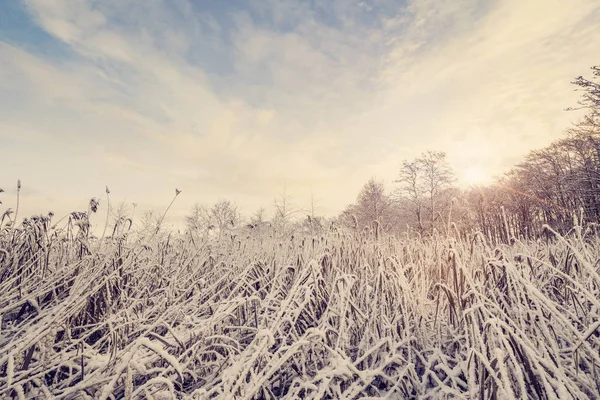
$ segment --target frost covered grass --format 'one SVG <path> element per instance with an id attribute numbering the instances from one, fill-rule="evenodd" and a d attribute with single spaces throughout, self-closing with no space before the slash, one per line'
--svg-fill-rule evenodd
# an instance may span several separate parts
<path id="1" fill-rule="evenodd" d="M 600 392 L 600 278 L 599 273 L 600 238 L 595 232 L 578 229 L 565 238 L 551 234 L 552 239 L 490 246 L 483 237 L 396 238 L 332 229 L 317 236 L 253 234 L 207 242 L 185 236 L 125 234 L 100 241 L 88 240 L 84 225 L 57 230 L 50 228 L 48 218 L 36 218 L 16 229 L 4 228 L 0 234 L 0 398 L 195 398 L 199 399 L 312 398 L 451 398 L 490 399 L 501 398 L 568 399 L 597 398 Z"/>

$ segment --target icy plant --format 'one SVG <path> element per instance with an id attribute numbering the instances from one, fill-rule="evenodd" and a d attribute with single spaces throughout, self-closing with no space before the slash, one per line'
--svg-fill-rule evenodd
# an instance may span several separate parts
<path id="1" fill-rule="evenodd" d="M 13 229 L 2 228 L 0 235 L 0 398 L 187 398 L 206 399 L 311 398 L 470 398 L 586 399 L 599 397 L 600 337 L 600 279 L 597 261 L 600 257 L 600 236 L 579 228 L 571 236 L 491 247 L 482 236 L 401 239 L 374 232 L 332 230 L 322 236 L 282 237 L 266 232 L 203 242 L 191 241 L 191 236 L 147 235 L 112 237 L 90 247 L 85 224 L 70 223 L 60 229 L 51 227 L 49 216 L 38 216 Z"/>

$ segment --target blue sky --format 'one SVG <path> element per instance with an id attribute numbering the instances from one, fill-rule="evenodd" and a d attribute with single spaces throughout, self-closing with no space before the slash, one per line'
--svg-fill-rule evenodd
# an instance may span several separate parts
<path id="1" fill-rule="evenodd" d="M 334 214 L 354 199 L 361 186 L 373 174 L 385 180 L 390 188 L 403 159 L 412 158 L 428 149 L 446 151 L 460 179 L 471 168 L 481 169 L 488 178 L 510 167 L 532 148 L 543 146 L 559 136 L 577 115 L 562 111 L 578 99 L 569 81 L 600 62 L 600 0 L 498 0 L 494 1 L 462 0 L 265 1 L 115 0 L 4 0 L 0 5 L 0 186 L 7 190 L 2 201 L 12 207 L 15 180 L 22 179 L 24 215 L 51 210 L 58 214 L 84 208 L 90 196 L 102 197 L 106 184 L 117 201 L 137 202 L 141 208 L 159 209 L 168 203 L 175 187 L 183 190 L 172 215 L 181 217 L 194 202 L 211 203 L 224 196 L 237 202 L 249 213 L 261 206 L 269 207 L 284 184 L 300 206 L 308 206 L 311 189 L 322 213 Z"/>

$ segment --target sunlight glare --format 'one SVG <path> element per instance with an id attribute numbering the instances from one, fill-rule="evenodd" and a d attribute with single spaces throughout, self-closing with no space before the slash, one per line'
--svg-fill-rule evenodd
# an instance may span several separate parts
<path id="1" fill-rule="evenodd" d="M 465 178 L 466 182 L 470 185 L 479 185 L 483 183 L 486 179 L 486 177 L 484 171 L 479 167 L 475 166 L 471 166 L 466 172 L 465 174 Z"/>

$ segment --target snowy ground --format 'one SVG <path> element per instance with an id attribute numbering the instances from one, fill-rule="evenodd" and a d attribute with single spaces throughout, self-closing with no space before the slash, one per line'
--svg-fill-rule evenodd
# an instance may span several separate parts
<path id="1" fill-rule="evenodd" d="M 470 398 L 586 399 L 599 397 L 600 340 L 598 336 L 600 301 L 600 237 L 587 231 L 564 238 L 492 247 L 480 236 L 460 239 L 441 237 L 431 240 L 402 240 L 334 230 L 311 237 L 261 235 L 204 243 L 184 237 L 141 237 L 90 243 L 76 237 L 66 240 L 34 228 L 24 232 L 0 235 L 0 316 L 0 396 L 22 398 L 195 398 L 200 399 L 309 398 Z"/>

